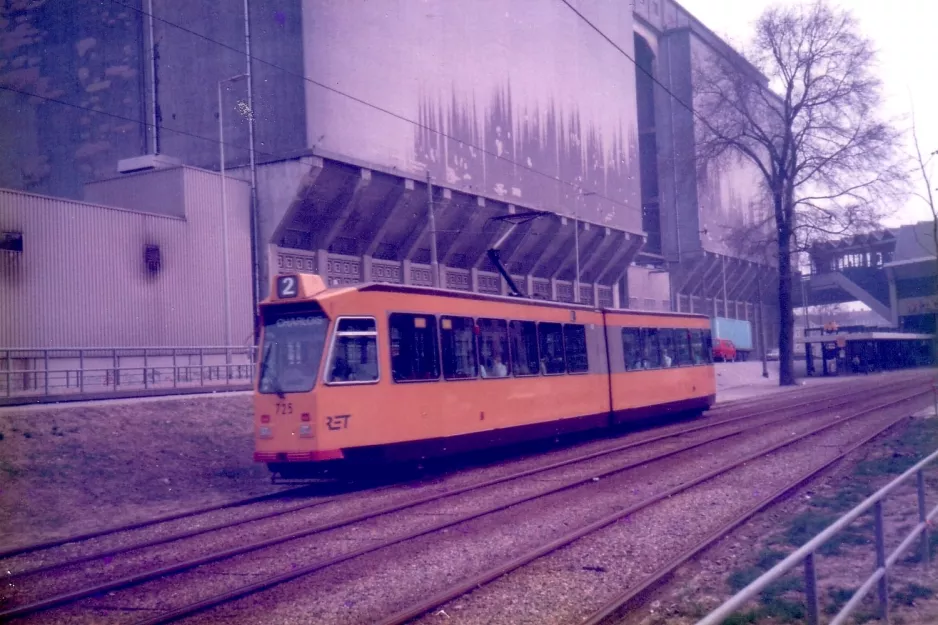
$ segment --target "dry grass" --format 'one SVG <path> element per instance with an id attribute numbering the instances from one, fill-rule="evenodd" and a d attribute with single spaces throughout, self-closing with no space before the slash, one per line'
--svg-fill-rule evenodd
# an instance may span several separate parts
<path id="1" fill-rule="evenodd" d="M 252 461 L 250 396 L 192 398 L 86 406 L 62 406 L 0 413 L 0 547 L 21 544 L 45 538 L 63 536 L 271 490 L 266 468 Z"/>

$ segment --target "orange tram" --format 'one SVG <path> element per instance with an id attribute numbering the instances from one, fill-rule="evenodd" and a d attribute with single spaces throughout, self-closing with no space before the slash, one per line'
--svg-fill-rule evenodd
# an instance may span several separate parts
<path id="1" fill-rule="evenodd" d="M 283 478 L 306 476 L 333 467 L 414 459 L 457 453 L 578 431 L 612 427 L 628 420 L 682 412 L 703 412 L 714 403 L 716 390 L 708 319 L 701 315 L 605 310 L 579 305 L 390 284 L 369 284 L 327 289 L 319 275 L 279 275 L 260 308 L 263 327 L 254 400 L 255 422 L 255 459 Z"/>

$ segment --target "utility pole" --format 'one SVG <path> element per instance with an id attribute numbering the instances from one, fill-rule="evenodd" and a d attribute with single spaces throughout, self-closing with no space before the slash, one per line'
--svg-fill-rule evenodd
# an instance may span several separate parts
<path id="1" fill-rule="evenodd" d="M 723 299 L 724 307 L 723 311 L 724 313 L 723 317 L 729 318 L 728 310 L 727 289 L 726 283 L 725 260 L 726 256 L 721 254 L 721 269 L 722 277 Z"/>
<path id="2" fill-rule="evenodd" d="M 253 104 L 253 86 L 249 0 L 244 0 L 244 22 L 247 92 L 249 151 L 251 199 L 250 206 L 250 231 L 252 270 L 252 291 L 253 343 L 257 345 L 259 326 L 258 305 L 261 299 L 259 256 L 261 252 L 258 233 L 257 176 L 255 150 L 255 114 Z"/>
<path id="3" fill-rule="evenodd" d="M 429 219 L 430 241 L 431 269 L 431 281 L 433 287 L 439 287 L 441 283 L 440 276 L 440 269 L 438 260 L 437 237 L 433 196 L 433 188 L 431 180 L 431 175 L 428 169 L 427 174 L 428 221 Z"/>
<path id="4" fill-rule="evenodd" d="M 230 348 L 232 344 L 230 285 L 229 252 L 228 221 L 227 183 L 225 164 L 225 144 L 224 133 L 222 85 L 228 82 L 233 82 L 247 77 L 243 74 L 218 81 L 217 86 L 219 130 L 219 143 L 221 186 L 222 216 L 223 277 L 224 283 L 224 307 L 226 364 L 230 363 Z"/>
<path id="5" fill-rule="evenodd" d="M 767 363 L 767 345 L 765 337 L 765 315 L 762 298 L 762 285 L 761 276 L 757 274 L 757 297 L 759 328 L 759 337 L 761 345 L 762 367 L 762 378 L 769 378 Z"/>

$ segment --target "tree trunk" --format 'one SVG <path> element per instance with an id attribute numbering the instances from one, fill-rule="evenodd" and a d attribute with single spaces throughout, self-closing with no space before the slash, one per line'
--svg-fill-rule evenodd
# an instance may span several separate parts
<path id="1" fill-rule="evenodd" d="M 794 373 L 793 340 L 794 315 L 792 306 L 791 233 L 788 223 L 780 223 L 778 227 L 779 240 L 778 259 L 779 280 L 778 285 L 778 303 L 780 323 L 779 330 L 779 385 L 784 387 L 796 384 Z"/>

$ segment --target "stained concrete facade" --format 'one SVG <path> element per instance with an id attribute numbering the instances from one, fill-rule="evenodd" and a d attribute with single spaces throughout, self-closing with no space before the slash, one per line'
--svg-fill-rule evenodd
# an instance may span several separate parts
<path id="1" fill-rule="evenodd" d="M 257 172 L 256 232 L 260 293 L 272 273 L 298 269 L 318 272 L 339 283 L 372 280 L 431 284 L 429 206 L 433 202 L 441 286 L 495 293 L 507 290 L 484 253 L 508 226 L 491 218 L 537 209 L 550 213 L 519 226 L 503 246 L 502 258 L 517 283 L 535 297 L 621 307 L 685 310 L 757 320 L 758 285 L 770 305 L 772 270 L 762 262 L 738 258 L 721 242 L 725 229 L 749 220 L 763 207 L 750 171 L 739 161 L 704 170 L 685 166 L 694 153 L 695 119 L 675 100 L 692 101 L 695 55 L 733 52 L 711 32 L 671 0 L 602 1 L 578 7 L 612 42 L 605 39 L 561 3 L 534 14 L 525 0 L 482 0 L 456 8 L 443 0 L 411 6 L 386 0 L 359 5 L 314 0 L 250 1 L 254 84 L 253 110 L 248 109 L 244 79 L 232 79 L 245 70 L 243 0 L 152 1 L 130 2 L 130 8 L 83 0 L 72 3 L 33 3 L 6 17 L 3 78 L 47 99 L 6 92 L 0 123 L 20 130 L 0 160 L 0 184 L 81 199 L 87 184 L 114 176 L 117 159 L 158 150 L 196 167 L 219 168 L 219 137 L 224 136 L 227 167 L 246 181 L 248 119 L 255 120 Z M 217 95 L 220 80 L 225 123 L 219 129 Z"/>

